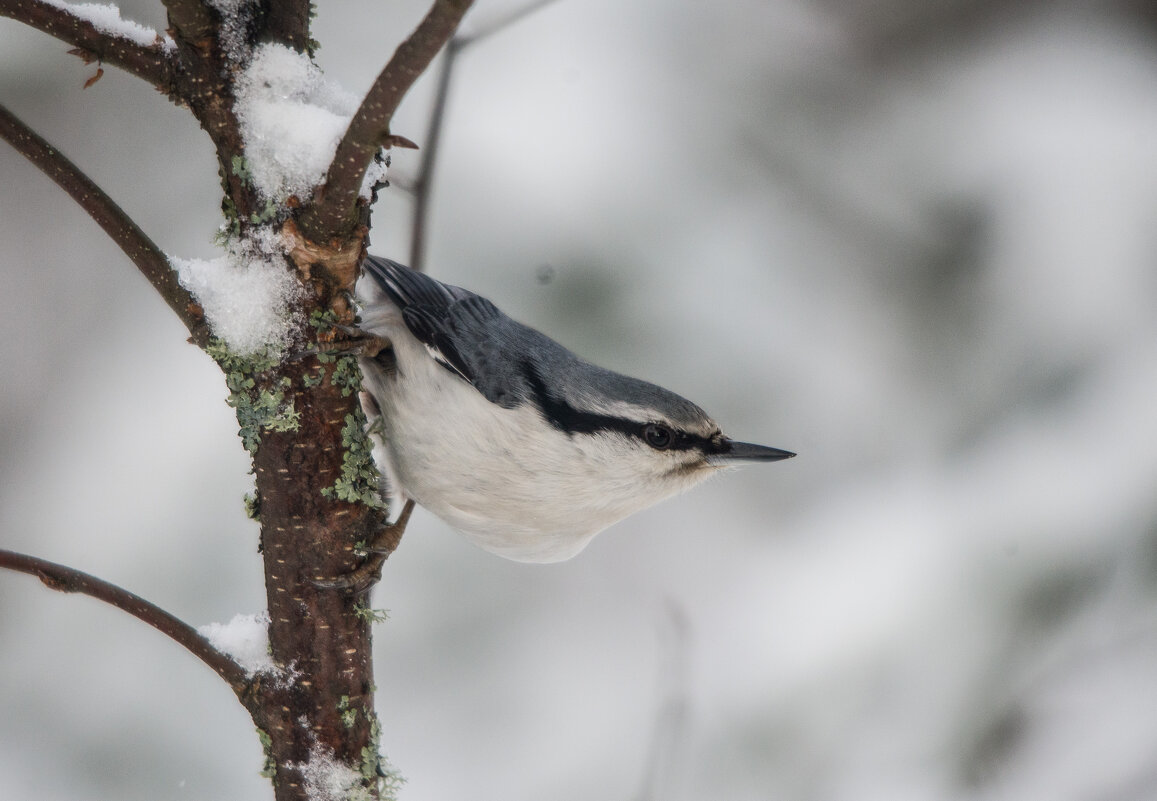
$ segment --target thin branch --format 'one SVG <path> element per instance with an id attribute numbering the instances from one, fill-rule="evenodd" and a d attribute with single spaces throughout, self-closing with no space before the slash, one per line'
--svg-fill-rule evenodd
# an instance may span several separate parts
<path id="1" fill-rule="evenodd" d="M 311 240 L 324 241 L 335 235 L 341 237 L 351 234 L 356 224 L 357 201 L 366 170 L 381 147 L 390 145 L 392 141 L 389 126 L 394 113 L 403 97 L 454 33 L 473 0 L 435 0 L 427 15 L 409 37 L 403 41 L 370 89 L 338 145 L 323 186 L 314 202 L 303 210 L 298 220 L 302 231 Z"/>
<path id="2" fill-rule="evenodd" d="M 433 173 L 439 153 L 450 85 L 457 57 L 461 50 L 460 40 L 456 37 L 448 45 L 440 67 L 436 92 L 427 128 L 427 133 L 422 152 L 418 172 L 412 187 L 415 203 L 413 211 L 409 267 L 420 272 L 425 270 L 426 233 L 431 206 Z"/>
<path id="3" fill-rule="evenodd" d="M 135 264 L 187 327 L 195 342 L 202 344 L 208 340 L 208 330 L 200 308 L 187 290 L 179 284 L 176 274 L 164 253 L 108 195 L 69 160 L 16 117 L 4 106 L 0 104 L 0 136 L 54 181 L 90 215 Z"/>
<path id="4" fill-rule="evenodd" d="M 143 45 L 124 37 L 98 30 L 92 23 L 77 16 L 67 8 L 39 0 L 0 0 L 0 16 L 11 18 L 74 46 L 87 61 L 95 61 L 116 66 L 147 81 L 167 94 L 172 94 L 175 75 L 175 69 L 172 51 L 159 42 Z"/>
<path id="5" fill-rule="evenodd" d="M 249 689 L 251 683 L 244 669 L 230 657 L 214 648 L 196 629 L 148 601 L 120 587 L 73 568 L 19 553 L 0 549 L 0 567 L 36 576 L 50 589 L 84 594 L 119 608 L 162 632 L 201 660 L 230 685 L 236 694 L 243 696 Z"/>
<path id="6" fill-rule="evenodd" d="M 673 600 L 668 600 L 664 622 L 665 644 L 660 665 L 659 684 L 665 687 L 655 717 L 651 742 L 644 769 L 642 784 L 635 801 L 653 801 L 670 796 L 666 783 L 671 779 L 670 775 L 679 762 L 679 750 L 686 738 L 689 711 L 687 668 L 690 645 L 690 626 L 685 608 Z"/>
<path id="7" fill-rule="evenodd" d="M 494 20 L 488 24 L 477 26 L 472 33 L 456 36 L 454 42 L 459 50 L 463 50 L 470 46 L 495 34 L 511 26 L 557 0 L 537 0 Z"/>
<path id="8" fill-rule="evenodd" d="M 439 153 L 451 80 L 458 56 L 469 47 L 505 29 L 557 0 L 537 0 L 476 29 L 472 34 L 456 34 L 448 44 L 442 62 L 418 172 L 410 190 L 415 199 L 411 231 L 411 246 L 409 266 L 414 270 L 424 271 L 426 236 L 431 206 L 433 176 Z"/>

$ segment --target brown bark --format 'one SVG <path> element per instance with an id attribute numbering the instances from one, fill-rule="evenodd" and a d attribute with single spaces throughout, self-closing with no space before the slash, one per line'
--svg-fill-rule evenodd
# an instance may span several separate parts
<path id="1" fill-rule="evenodd" d="M 268 434 L 263 437 L 254 461 L 262 524 L 262 544 L 270 618 L 270 640 L 273 658 L 294 676 L 291 687 L 275 690 L 254 717 L 272 739 L 272 757 L 277 765 L 276 796 L 279 801 L 302 798 L 299 764 L 308 762 L 312 746 L 332 750 L 335 760 L 359 766 L 365 748 L 377 753 L 372 738 L 373 680 L 369 623 L 355 613 L 354 605 L 361 600 L 354 592 L 321 588 L 314 583 L 353 572 L 361 560 L 355 554 L 355 544 L 369 540 L 384 521 L 381 512 L 366 505 L 325 498 L 320 491 L 338 482 L 345 450 L 341 433 L 348 415 L 355 414 L 356 392 L 346 397 L 327 380 L 311 390 L 303 388 L 294 393 L 295 407 L 303 411 L 298 431 Z M 288 377 L 300 388 L 301 378 L 318 365 L 307 359 Z M 342 715 L 350 709 L 358 710 L 356 715 Z"/>
<path id="2" fill-rule="evenodd" d="M 122 590 L 68 568 L 13 554 L 0 566 L 36 573 L 54 588 L 85 592 L 124 608 L 179 641 L 226 679 L 264 733 L 277 801 L 306 801 L 310 765 L 320 755 L 342 767 L 358 797 L 377 798 L 381 787 L 369 620 L 360 613 L 369 583 L 340 581 L 351 576 L 376 578 L 383 555 L 363 553 L 358 545 L 372 543 L 387 521 L 371 483 L 352 495 L 341 488 L 363 440 L 354 363 L 287 356 L 278 364 L 248 365 L 234 376 L 235 357 L 216 352 L 239 404 L 244 392 L 276 391 L 294 414 L 294 430 L 251 430 L 246 435 L 256 441 L 253 459 L 270 621 L 270 649 L 280 672 L 247 677 L 238 665 L 173 616 Z M 429 15 L 392 58 L 352 122 L 329 170 L 329 185 L 317 191 L 318 202 L 302 210 L 300 231 L 285 207 L 276 215 L 290 244 L 289 261 L 303 287 L 298 320 L 319 312 L 343 325 L 354 322 L 350 299 L 368 234 L 368 206 L 357 194 L 367 167 L 389 137 L 388 122 L 404 94 L 453 32 L 472 0 L 434 0 Z M 214 143 L 221 170 L 224 204 L 240 237 L 249 230 L 258 202 L 255 188 L 232 168 L 235 158 L 244 158 L 244 144 L 233 106 L 234 56 L 221 50 L 218 12 L 200 0 L 164 0 L 176 49 L 132 45 L 75 20 L 65 10 L 33 0 L 0 0 L 0 12 L 50 33 L 161 87 L 190 110 Z M 177 281 L 162 251 L 71 163 L 0 108 L 0 134 L 59 182 L 112 236 L 189 327 L 198 345 L 210 345 L 201 310 Z M 246 29 L 250 47 L 258 41 L 277 41 L 307 52 L 310 48 L 308 2 L 263 0 Z M 306 328 L 299 339 L 308 342 L 314 331 Z"/>
<path id="3" fill-rule="evenodd" d="M 334 237 L 345 243 L 355 236 L 355 228 L 364 222 L 357 213 L 357 202 L 362 181 L 374 155 L 382 147 L 391 145 L 390 122 L 403 97 L 453 35 L 474 0 L 434 0 L 429 12 L 414 31 L 400 46 L 374 82 L 338 145 L 324 183 L 312 202 L 299 213 L 298 222 L 305 235 L 314 241 L 323 242 Z M 413 146 L 407 139 L 399 144 Z"/>

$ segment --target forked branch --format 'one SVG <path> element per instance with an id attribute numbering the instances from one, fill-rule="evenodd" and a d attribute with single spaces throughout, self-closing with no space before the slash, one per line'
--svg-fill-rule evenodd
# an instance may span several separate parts
<path id="1" fill-rule="evenodd" d="M 194 341 L 202 345 L 208 340 L 208 330 L 201 310 L 187 290 L 179 284 L 176 274 L 164 253 L 108 195 L 67 158 L 28 127 L 5 107 L 0 104 L 0 136 L 54 181 L 84 209 L 127 255 L 150 282 L 187 327 Z"/>
<path id="2" fill-rule="evenodd" d="M 0 549 L 0 567 L 37 576 L 45 585 L 54 590 L 84 594 L 121 609 L 155 628 L 175 641 L 200 659 L 230 685 L 236 694 L 243 696 L 249 688 L 250 682 L 245 670 L 229 656 L 217 650 L 196 629 L 148 601 L 118 586 L 73 568 L 23 554 Z"/>
<path id="3" fill-rule="evenodd" d="M 438 81 L 418 170 L 412 189 L 414 200 L 412 220 L 409 267 L 420 272 L 425 271 L 426 240 L 431 204 L 434 169 L 438 160 L 450 87 L 458 55 L 462 51 L 461 38 L 455 37 L 448 44 L 440 66 Z"/>
<path id="4" fill-rule="evenodd" d="M 151 44 L 142 44 L 132 39 L 100 30 L 91 22 L 84 19 L 62 5 L 36 0 L 0 0 L 0 16 L 9 17 L 74 46 L 87 61 L 96 61 L 118 67 L 145 80 L 167 94 L 173 94 L 175 75 L 173 51 L 159 40 Z"/>
<path id="5" fill-rule="evenodd" d="M 168 14 L 170 25 L 178 38 L 190 44 L 199 45 L 217 34 L 216 22 L 207 4 L 199 0 L 162 0 Z"/>
<path id="6" fill-rule="evenodd" d="M 304 235 L 314 241 L 323 241 L 335 235 L 342 236 L 352 232 L 356 224 L 356 204 L 366 171 L 380 148 L 391 144 L 390 122 L 402 98 L 452 36 L 473 0 L 435 0 L 429 12 L 409 37 L 403 41 L 369 90 L 338 145 L 323 186 L 312 204 L 304 209 L 298 219 Z"/>

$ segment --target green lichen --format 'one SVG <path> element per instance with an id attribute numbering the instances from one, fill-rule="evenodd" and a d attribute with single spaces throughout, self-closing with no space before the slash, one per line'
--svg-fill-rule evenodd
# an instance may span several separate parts
<path id="1" fill-rule="evenodd" d="M 316 309 L 311 312 L 308 324 L 320 333 L 328 331 L 337 321 L 337 315 L 330 309 Z M 307 375 L 303 377 L 304 387 L 311 388 L 319 386 L 326 376 L 325 364 L 333 363 L 336 359 L 332 355 L 319 352 L 316 359 L 323 364 L 318 369 L 316 375 Z"/>
<path id="2" fill-rule="evenodd" d="M 371 623 L 379 623 L 387 621 L 389 616 L 388 610 L 372 608 L 366 605 L 363 601 L 359 600 L 354 604 L 353 611 L 354 615 L 359 619 Z"/>
<path id="3" fill-rule="evenodd" d="M 257 226 L 276 221 L 279 217 L 282 211 L 281 206 L 272 199 L 267 199 L 264 205 L 260 210 L 249 215 L 249 221 L 252 225 Z"/>
<path id="4" fill-rule="evenodd" d="M 260 498 L 256 491 L 253 493 L 246 493 L 243 498 L 244 507 L 247 517 L 253 520 L 260 520 Z"/>
<path id="5" fill-rule="evenodd" d="M 333 325 L 337 323 L 337 315 L 332 309 L 316 309 L 311 312 L 308 323 L 320 333 L 329 330 Z"/>
<path id="6" fill-rule="evenodd" d="M 240 235 L 241 227 L 240 215 L 235 203 L 226 190 L 222 200 L 221 209 L 225 222 L 213 237 L 214 244 L 220 247 L 224 247 L 231 241 Z"/>
<path id="7" fill-rule="evenodd" d="M 272 752 L 272 739 L 267 732 L 260 728 L 257 728 L 257 733 L 264 752 L 264 761 L 260 775 L 265 778 L 272 779 L 276 773 L 276 762 L 273 757 Z"/>
<path id="8" fill-rule="evenodd" d="M 364 786 L 359 785 L 346 791 L 343 801 L 376 801 L 375 797 L 370 789 Z"/>
<path id="9" fill-rule="evenodd" d="M 316 375 L 305 374 L 302 379 L 303 385 L 307 388 L 313 388 L 319 386 L 324 379 L 326 374 L 325 367 L 322 366 L 318 368 Z"/>
<path id="10" fill-rule="evenodd" d="M 321 490 L 324 497 L 355 503 L 360 503 L 375 508 L 385 508 L 379 493 L 380 475 L 372 456 L 373 444 L 367 434 L 367 421 L 361 406 L 357 405 L 352 413 L 346 415 L 342 432 L 343 458 L 339 476 L 334 485 Z M 338 356 L 320 351 L 316 356 L 321 365 L 315 375 L 302 378 L 306 387 L 316 387 L 328 374 L 330 385 L 339 389 L 344 398 L 360 391 L 362 384 L 362 376 L 356 356 Z M 311 311 L 308 324 L 322 334 L 337 323 L 337 315 L 330 309 Z M 328 372 L 325 365 L 332 365 Z"/>
<path id="11" fill-rule="evenodd" d="M 227 402 L 235 411 L 239 426 L 239 435 L 247 451 L 254 456 L 264 431 L 296 431 L 300 424 L 300 415 L 294 408 L 292 399 L 285 399 L 291 384 L 289 377 L 274 378 L 270 373 L 279 360 L 268 351 L 244 356 L 234 353 L 218 338 L 208 344 L 207 352 L 219 365 L 225 374 L 227 387 L 230 393 Z"/>
<path id="12" fill-rule="evenodd" d="M 381 726 L 376 715 L 371 709 L 363 710 L 370 723 L 370 744 L 362 748 L 361 754 L 362 758 L 360 772 L 364 781 L 368 784 L 376 782 L 379 795 L 383 801 L 394 801 L 405 780 L 380 753 Z"/>
<path id="13" fill-rule="evenodd" d="M 361 389 L 362 375 L 356 358 L 351 356 L 337 358 L 330 381 L 332 385 L 339 388 L 343 397 L 348 397 Z"/>
<path id="14" fill-rule="evenodd" d="M 246 183 L 251 183 L 252 179 L 252 173 L 245 157 L 241 155 L 233 155 L 231 161 L 231 167 L 232 173 Z"/>
<path id="15" fill-rule="evenodd" d="M 355 707 L 350 707 L 349 696 L 342 695 L 337 706 L 343 725 L 348 729 L 353 727 L 356 723 L 358 711 Z"/>
<path id="16" fill-rule="evenodd" d="M 239 235 L 242 228 L 242 214 L 232 196 L 232 190 L 229 179 L 219 170 L 223 189 L 222 212 L 226 221 L 222 229 L 218 234 L 219 243 L 223 244 Z M 266 198 L 261 208 L 250 212 L 244 220 L 252 226 L 258 226 L 276 221 L 284 216 L 287 211 L 282 205 L 272 198 Z M 228 169 L 232 175 L 240 180 L 243 185 L 253 191 L 254 186 L 252 170 L 247 159 L 241 155 L 233 155 Z"/>
<path id="17" fill-rule="evenodd" d="M 372 444 L 366 433 L 367 422 L 361 407 L 355 407 L 353 413 L 347 414 L 342 431 L 343 458 L 339 477 L 332 486 L 321 489 L 322 496 L 352 503 L 360 503 L 373 508 L 386 508 L 379 494 L 380 474 L 372 455 Z"/>
<path id="18" fill-rule="evenodd" d="M 321 47 L 320 42 L 310 37 L 307 42 L 307 54 L 311 60 L 315 57 L 317 52 Z M 312 28 L 312 23 L 317 15 L 316 3 L 310 2 L 308 8 L 310 24 L 310 28 Z"/>

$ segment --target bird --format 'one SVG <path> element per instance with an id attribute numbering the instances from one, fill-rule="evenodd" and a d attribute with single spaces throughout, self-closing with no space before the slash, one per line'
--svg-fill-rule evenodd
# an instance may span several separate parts
<path id="1" fill-rule="evenodd" d="M 358 335 L 377 344 L 358 351 L 370 413 L 381 416 L 381 441 L 376 453 L 392 498 L 407 501 L 405 517 L 416 502 L 486 551 L 517 562 L 546 563 L 568 560 L 583 550 L 596 534 L 626 517 L 693 486 L 737 462 L 774 462 L 796 456 L 790 451 L 729 439 L 701 407 L 659 386 L 591 364 L 537 330 L 512 319 L 481 295 L 437 280 L 390 259 L 368 255 L 355 294 L 359 309 Z"/>

